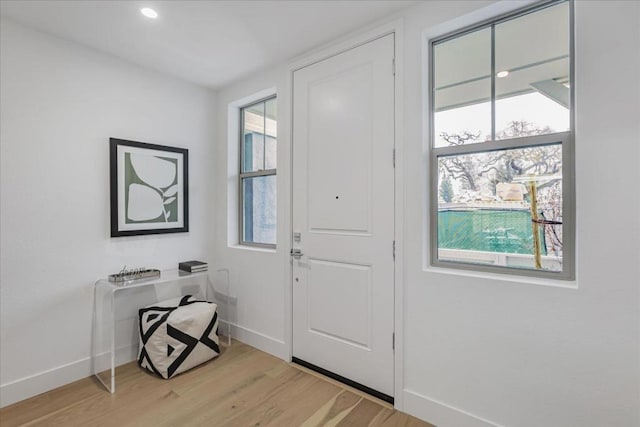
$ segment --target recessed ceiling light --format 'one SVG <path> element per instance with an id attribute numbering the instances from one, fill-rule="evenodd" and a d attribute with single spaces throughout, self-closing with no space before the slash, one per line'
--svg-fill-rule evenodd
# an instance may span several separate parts
<path id="1" fill-rule="evenodd" d="M 503 70 L 505 71 L 500 71 L 495 75 L 499 78 L 503 78 L 509 75 L 509 71 Z"/>
<path id="2" fill-rule="evenodd" d="M 140 11 L 144 16 L 152 19 L 156 19 L 158 17 L 158 13 L 154 10 L 150 8 L 144 8 L 140 9 Z"/>

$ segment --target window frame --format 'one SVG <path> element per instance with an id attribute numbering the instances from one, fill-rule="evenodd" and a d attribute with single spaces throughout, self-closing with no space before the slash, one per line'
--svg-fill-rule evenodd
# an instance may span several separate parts
<path id="1" fill-rule="evenodd" d="M 244 199 L 243 188 L 244 180 L 249 178 L 273 176 L 277 176 L 277 167 L 272 169 L 247 172 L 243 172 L 244 148 L 244 136 L 245 114 L 246 109 L 259 104 L 267 102 L 271 100 L 277 100 L 277 94 L 273 94 L 255 100 L 239 107 L 239 125 L 238 142 L 239 146 L 238 155 L 238 204 L 239 208 L 238 213 L 238 241 L 240 245 L 259 248 L 276 249 L 277 245 L 277 227 L 276 230 L 276 243 L 266 243 L 246 241 L 244 238 Z M 265 112 L 265 133 L 266 131 L 266 110 Z M 266 150 L 262 156 L 266 157 Z M 266 145 L 266 133 L 264 136 Z M 276 147 L 277 145 L 277 137 L 276 139 Z"/>
<path id="2" fill-rule="evenodd" d="M 575 280 L 575 156 L 575 60 L 574 37 L 574 7 L 573 0 L 549 0 L 526 7 L 432 38 L 427 41 L 428 49 L 428 120 L 430 133 L 428 153 L 429 159 L 428 185 L 429 217 L 429 262 L 432 267 L 469 271 L 562 280 L 568 281 Z M 562 144 L 562 179 L 563 244 L 562 271 L 539 270 L 459 261 L 440 260 L 438 242 L 438 202 L 439 158 L 454 155 L 468 154 L 551 145 L 558 143 Z M 569 103 L 569 131 L 497 140 L 495 138 L 496 102 L 495 25 L 527 15 L 566 2 L 569 9 Z M 455 146 L 436 147 L 435 122 L 434 45 L 459 37 L 484 28 L 491 28 L 491 130 L 492 140 L 465 145 Z"/>

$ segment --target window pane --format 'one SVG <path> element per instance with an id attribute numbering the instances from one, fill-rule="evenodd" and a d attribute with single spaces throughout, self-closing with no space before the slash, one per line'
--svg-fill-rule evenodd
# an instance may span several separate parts
<path id="1" fill-rule="evenodd" d="M 434 74 L 433 79 L 435 147 L 481 142 L 491 138 L 491 28 L 485 28 L 441 43 L 435 44 L 433 48 Z"/>
<path id="2" fill-rule="evenodd" d="M 554 144 L 535 147 L 439 157 L 438 162 L 438 204 L 437 227 L 439 260 L 554 271 L 562 271 L 562 144 Z"/>
<path id="3" fill-rule="evenodd" d="M 570 127 L 569 107 L 569 3 L 563 3 L 495 25 L 496 104 L 496 140 L 521 136 L 567 131 Z"/>
<path id="4" fill-rule="evenodd" d="M 272 244 L 276 244 L 276 175 L 269 175 L 242 179 L 243 215 L 243 232 L 242 240 L 245 242 Z"/>
<path id="5" fill-rule="evenodd" d="M 265 106 L 266 116 L 265 125 L 266 123 L 265 156 L 265 169 L 277 169 L 277 106 L 276 99 L 274 98 L 267 101 Z"/>
<path id="6" fill-rule="evenodd" d="M 243 109 L 243 136 L 242 159 L 242 172 L 248 172 L 264 170 L 264 154 L 265 112 L 265 103 L 261 102 Z"/>

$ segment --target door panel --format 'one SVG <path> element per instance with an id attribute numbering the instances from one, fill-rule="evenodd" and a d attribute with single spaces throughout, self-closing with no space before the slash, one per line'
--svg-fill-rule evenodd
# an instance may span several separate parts
<path id="1" fill-rule="evenodd" d="M 308 307 L 309 331 L 324 335 L 325 337 L 335 339 L 347 344 L 351 343 L 361 348 L 370 349 L 371 336 L 371 295 L 372 289 L 371 266 L 360 265 L 329 261 L 310 259 L 307 282 L 308 288 Z M 318 301 L 331 301 L 331 307 L 321 306 Z M 343 319 L 350 319 L 345 323 Z"/>
<path id="2" fill-rule="evenodd" d="M 392 347 L 394 286 L 393 242 L 394 238 L 394 80 L 392 69 L 394 37 L 389 35 L 294 72 L 293 97 L 293 219 L 294 247 L 304 254 L 293 259 L 293 356 L 387 395 L 393 396 L 393 351 Z"/>
<path id="3" fill-rule="evenodd" d="M 308 197 L 309 228 L 313 231 L 321 231 L 370 232 L 371 192 L 371 126 L 369 121 L 371 117 L 372 99 L 371 89 L 373 82 L 373 64 L 366 63 L 312 83 L 309 87 L 309 103 L 308 166 L 309 192 Z"/>

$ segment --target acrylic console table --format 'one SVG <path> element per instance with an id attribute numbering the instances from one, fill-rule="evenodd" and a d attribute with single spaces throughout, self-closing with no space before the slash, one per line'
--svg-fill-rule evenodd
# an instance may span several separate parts
<path id="1" fill-rule="evenodd" d="M 218 303 L 218 318 L 227 318 L 228 306 L 229 282 L 227 277 L 225 289 L 220 292 L 215 287 L 209 276 L 212 272 L 187 273 L 176 269 L 162 271 L 160 277 L 141 280 L 126 284 L 116 284 L 103 279 L 96 282 L 94 286 L 94 308 L 92 350 L 92 365 L 93 373 L 110 392 L 114 394 L 116 387 L 116 367 L 137 359 L 138 343 L 138 309 L 163 300 L 189 295 Z M 230 323 L 224 321 L 225 325 L 226 345 L 231 344 Z"/>

